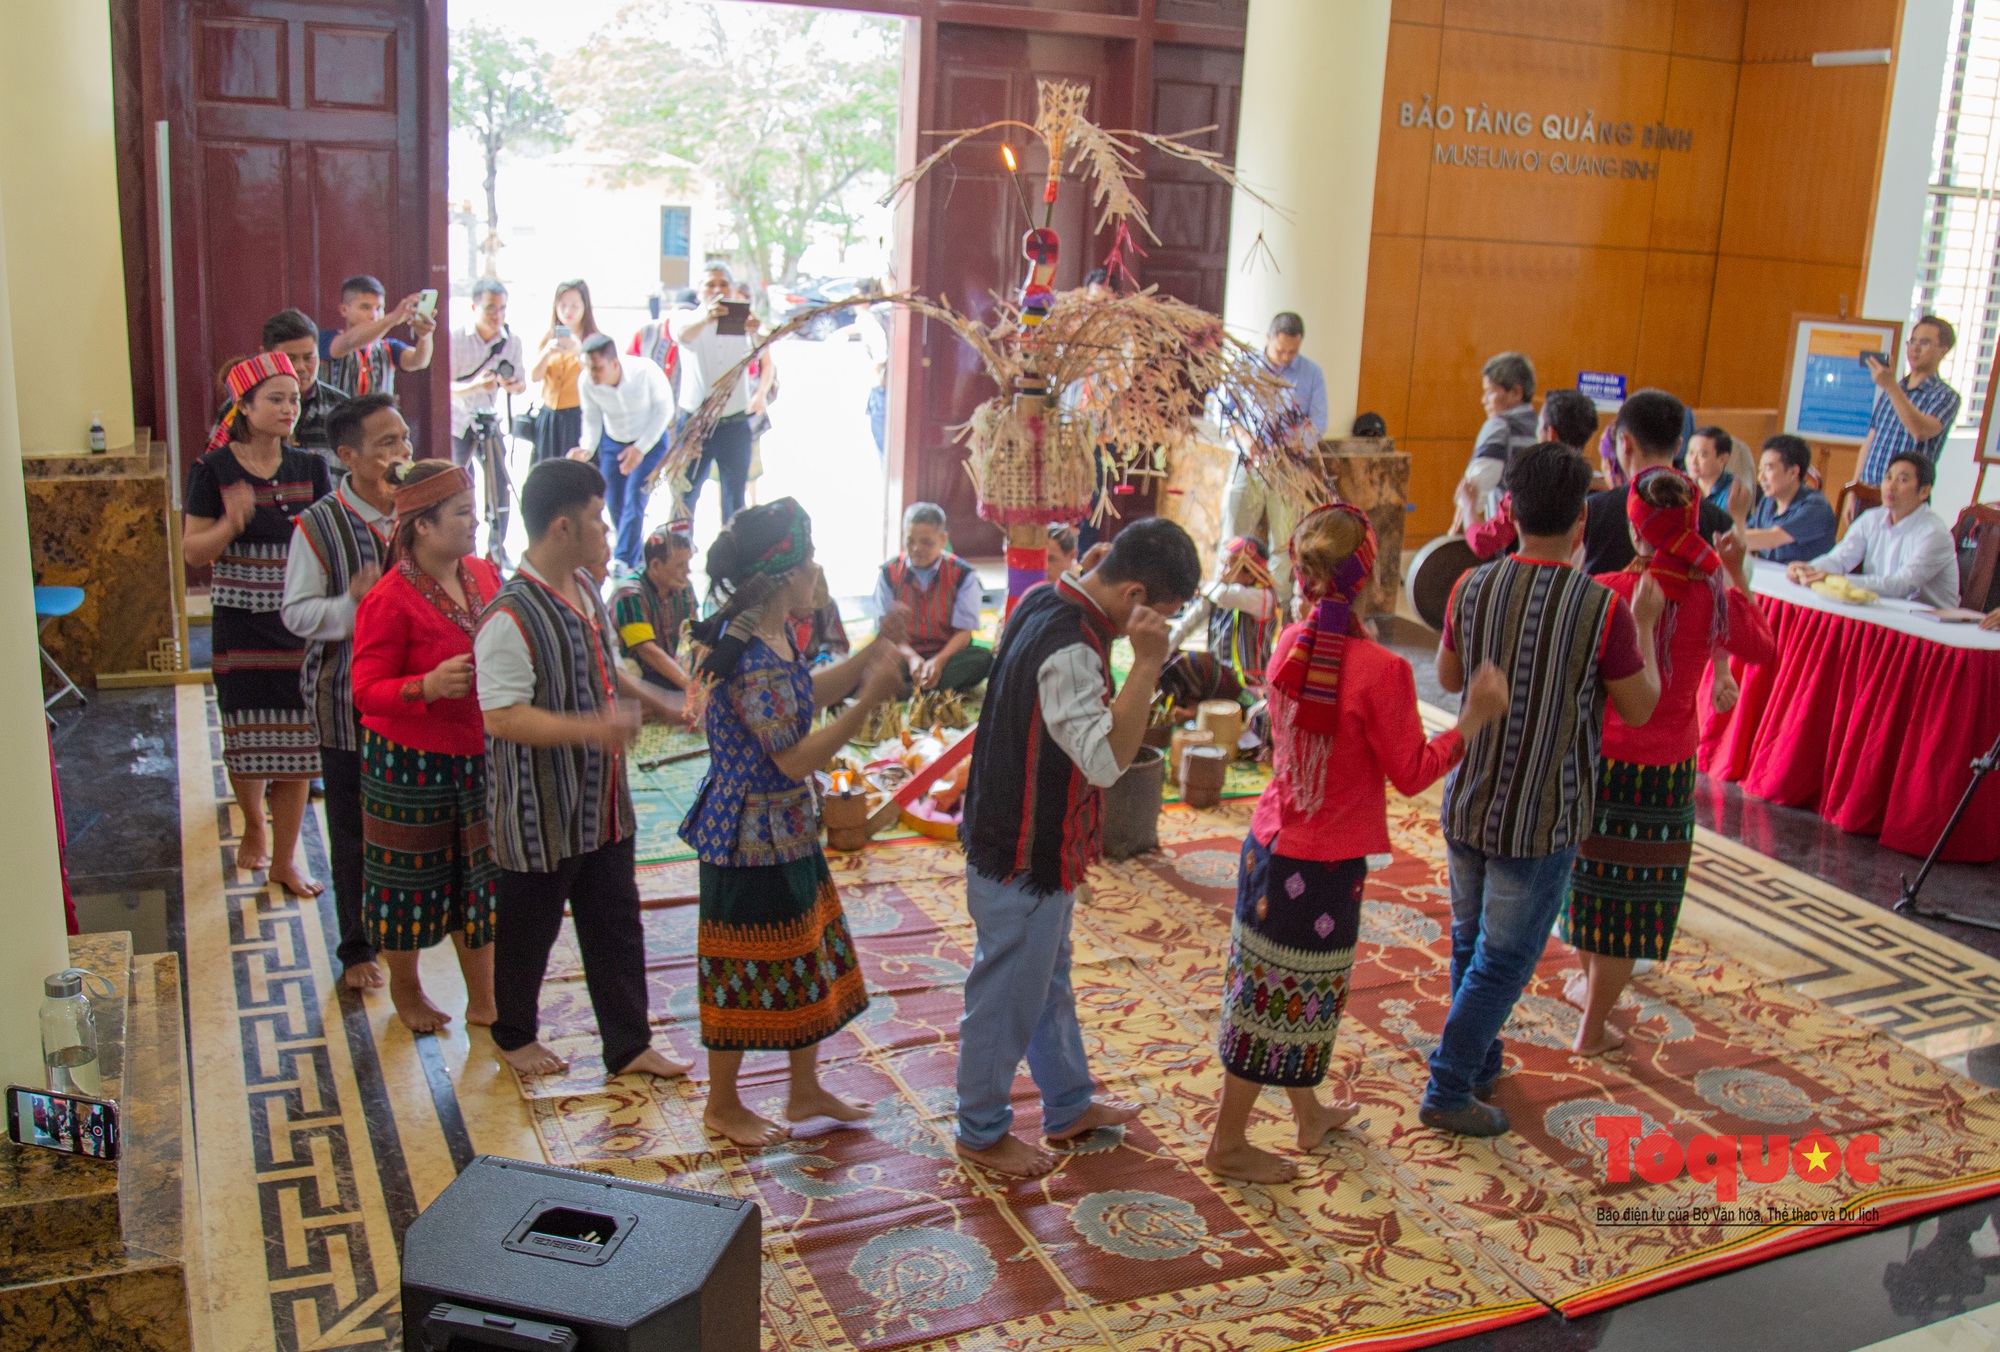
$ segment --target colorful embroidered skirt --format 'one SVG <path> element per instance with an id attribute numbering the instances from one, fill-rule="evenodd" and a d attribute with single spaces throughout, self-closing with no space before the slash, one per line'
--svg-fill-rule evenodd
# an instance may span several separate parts
<path id="1" fill-rule="evenodd" d="M 364 899 L 371 940 L 380 950 L 413 951 L 433 946 L 453 934 L 462 934 L 468 947 L 480 947 L 492 941 L 498 876 L 486 813 L 486 757 L 455 756 L 404 747 L 363 726 L 361 734 Z"/>
<path id="2" fill-rule="evenodd" d="M 319 740 L 300 688 L 300 669 L 304 656 L 304 642 L 288 632 L 278 611 L 256 612 L 218 604 L 211 615 L 212 669 L 223 734 L 225 768 L 231 776 L 243 779 L 309 780 L 320 776 Z"/>
<path id="3" fill-rule="evenodd" d="M 729 867 L 699 864 L 700 913 L 698 939 L 700 1041 L 711 1050 L 789 1050 L 813 1045 L 834 1033 L 867 1008 L 868 1000 L 858 955 L 850 936 L 838 894 L 821 852 L 805 858 L 769 866 Z"/>
<path id="4" fill-rule="evenodd" d="M 1305 1088 L 1318 1085 L 1326 1074 L 1357 944 L 1366 858 L 1330 862 L 1299 860 L 1277 855 L 1249 834 L 1243 843 L 1218 1046 L 1227 1072 L 1260 1084 Z"/>
<path id="5" fill-rule="evenodd" d="M 1573 867 L 1571 895 L 1561 916 L 1560 937 L 1580 949 L 1607 957 L 1663 960 L 1669 953 L 1685 891 L 1695 829 L 1695 760 L 1660 766 L 1642 765 L 1605 758 L 1599 768 L 1592 835 L 1579 846 Z"/>

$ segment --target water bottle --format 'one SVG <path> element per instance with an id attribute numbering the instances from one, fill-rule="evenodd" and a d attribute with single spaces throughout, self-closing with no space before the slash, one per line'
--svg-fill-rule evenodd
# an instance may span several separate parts
<path id="1" fill-rule="evenodd" d="M 107 996 L 113 993 L 109 983 L 82 969 L 70 968 L 45 978 L 40 1027 L 48 1091 L 99 1098 L 102 1085 L 94 1011 L 85 987 L 86 979 L 99 982 Z"/>

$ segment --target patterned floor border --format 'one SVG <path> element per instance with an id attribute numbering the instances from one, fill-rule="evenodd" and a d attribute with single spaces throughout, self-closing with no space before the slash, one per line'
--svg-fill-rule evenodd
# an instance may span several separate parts
<path id="1" fill-rule="evenodd" d="M 208 687 L 181 687 L 177 704 L 194 1093 L 208 1289 L 196 1295 L 196 1346 L 221 1352 L 401 1346 L 398 1237 L 418 1212 L 476 1152 L 518 1155 L 535 1148 L 516 1084 L 494 1064 L 485 1035 L 413 1039 L 395 1024 L 383 998 L 340 993 L 332 955 L 338 939 L 330 893 L 308 903 L 237 873 L 233 861 L 239 821 L 222 768 L 219 723 Z M 2000 963 L 1706 829 L 1699 834 L 1685 923 L 1810 995 L 1889 1033 L 1929 1058 L 1942 1059 L 2000 1039 Z M 686 895 L 688 870 L 674 868 L 647 882 L 659 899 Z M 318 877 L 327 876 L 318 812 L 308 820 L 306 847 Z M 445 960 L 425 968 L 426 984 L 453 980 Z M 1450 717 L 1427 707 L 1426 721 L 1441 727 Z"/>

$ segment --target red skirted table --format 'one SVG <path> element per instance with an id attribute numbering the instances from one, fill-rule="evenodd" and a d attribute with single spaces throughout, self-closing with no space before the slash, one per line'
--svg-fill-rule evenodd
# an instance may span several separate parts
<path id="1" fill-rule="evenodd" d="M 1832 601 L 1787 580 L 1777 565 L 1758 563 L 1751 581 L 1777 639 L 1778 660 L 1760 668 L 1731 663 L 1743 693 L 1731 715 L 1715 715 L 1705 697 L 1700 769 L 1771 802 L 1808 808 L 1848 832 L 1876 835 L 1890 848 L 1919 857 L 1928 853 L 1971 778 L 1970 764 L 2000 738 L 2000 634 L 1938 621 L 1910 603 L 1885 599 L 1866 607 Z M 2000 774 L 1989 776 L 1941 856 L 1945 860 L 1982 863 L 2000 859 Z"/>

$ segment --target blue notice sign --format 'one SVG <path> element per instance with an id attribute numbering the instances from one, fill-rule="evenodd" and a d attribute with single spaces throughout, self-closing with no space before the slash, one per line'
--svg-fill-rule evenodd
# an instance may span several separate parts
<path id="1" fill-rule="evenodd" d="M 1590 371 L 1579 371 L 1576 388 L 1583 394 L 1599 403 L 1621 404 L 1626 397 L 1626 379 L 1622 374 Z"/>

